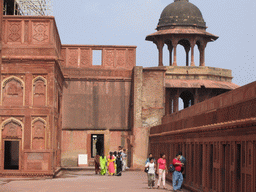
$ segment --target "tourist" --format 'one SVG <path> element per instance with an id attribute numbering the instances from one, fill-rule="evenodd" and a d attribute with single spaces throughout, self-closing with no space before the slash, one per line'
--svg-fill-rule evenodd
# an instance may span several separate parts
<path id="1" fill-rule="evenodd" d="M 121 176 L 122 174 L 122 167 L 121 154 L 122 153 L 118 152 L 116 160 L 116 176 Z"/>
<path id="2" fill-rule="evenodd" d="M 152 153 L 149 153 L 149 157 L 147 159 L 145 163 L 145 165 L 151 161 L 149 159 L 154 156 L 152 154 Z"/>
<path id="3" fill-rule="evenodd" d="M 126 149 L 123 149 L 123 151 L 121 155 L 122 157 L 122 162 L 123 166 L 122 171 L 125 171 L 126 170 L 127 162 L 127 158 Z"/>
<path id="4" fill-rule="evenodd" d="M 111 176 L 115 174 L 115 157 L 113 156 L 113 152 L 110 152 L 109 158 L 108 159 L 108 163 L 107 163 L 109 175 L 111 175 Z"/>
<path id="5" fill-rule="evenodd" d="M 100 157 L 100 166 L 101 170 L 100 173 L 101 175 L 105 175 L 107 170 L 106 164 L 107 162 L 106 155 L 105 157 L 103 153 Z"/>
<path id="6" fill-rule="evenodd" d="M 168 172 L 166 164 L 165 154 L 163 153 L 159 155 L 161 156 L 160 157 L 157 162 L 158 166 L 157 164 L 157 173 L 159 176 L 157 186 L 158 190 L 159 189 L 161 181 L 162 178 L 163 184 L 163 189 L 166 189 L 165 184 L 165 179 L 166 175 Z"/>
<path id="7" fill-rule="evenodd" d="M 173 191 L 176 191 L 181 189 L 181 187 L 183 180 L 183 176 L 181 171 L 182 167 L 185 164 L 181 163 L 180 158 L 181 156 L 179 152 L 176 156 L 177 157 L 173 159 L 173 162 L 172 162 L 175 168 L 175 170 L 172 175 L 173 177 L 172 181 L 173 185 Z"/>
<path id="8" fill-rule="evenodd" d="M 150 156 L 149 161 L 145 166 L 145 168 L 148 168 L 148 188 L 152 188 L 151 189 L 154 187 L 155 177 L 155 170 L 156 166 L 154 162 L 154 158 L 152 156 L 151 158 Z"/>
<path id="9" fill-rule="evenodd" d="M 97 153 L 94 159 L 95 167 L 95 174 L 98 174 L 100 171 L 100 157 L 98 153 Z"/>

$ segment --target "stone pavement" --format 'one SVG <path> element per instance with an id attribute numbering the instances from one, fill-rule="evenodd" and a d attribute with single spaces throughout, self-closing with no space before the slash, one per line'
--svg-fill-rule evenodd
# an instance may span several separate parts
<path id="1" fill-rule="evenodd" d="M 105 176 L 95 175 L 93 171 L 82 171 L 61 171 L 56 178 L 51 179 L 39 178 L 24 178 L 26 179 L 19 178 L 15 179 L 9 178 L 0 178 L 0 192 L 86 192 L 103 192 L 107 191 L 116 192 L 132 192 L 137 191 L 141 192 L 145 191 L 152 191 L 163 192 L 167 190 L 159 189 L 147 189 L 147 175 L 143 172 L 135 171 L 131 171 L 123 172 L 122 177 L 112 176 Z M 167 183 L 168 191 L 172 188 L 168 182 Z M 183 190 L 184 192 L 188 192 L 187 190 Z"/>

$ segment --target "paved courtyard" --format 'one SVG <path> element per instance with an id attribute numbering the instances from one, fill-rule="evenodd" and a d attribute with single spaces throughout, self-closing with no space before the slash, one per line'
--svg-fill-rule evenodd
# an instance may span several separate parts
<path id="1" fill-rule="evenodd" d="M 102 192 L 106 191 L 117 192 L 123 191 L 127 192 L 142 191 L 167 191 L 162 189 L 147 189 L 147 175 L 143 172 L 138 172 L 132 171 L 124 172 L 121 177 L 113 176 L 105 176 L 95 175 L 93 171 L 61 171 L 59 175 L 55 178 L 51 179 L 34 178 L 16 179 L 4 178 L 0 178 L 0 191 L 3 192 L 66 192 Z M 167 185 L 168 190 L 172 189 L 171 185 L 167 181 Z M 188 192 L 187 190 L 183 190 L 184 192 Z"/>

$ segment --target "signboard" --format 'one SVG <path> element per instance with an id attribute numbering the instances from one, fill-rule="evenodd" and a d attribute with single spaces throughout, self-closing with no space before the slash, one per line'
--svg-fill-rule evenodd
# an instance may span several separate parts
<path id="1" fill-rule="evenodd" d="M 79 154 L 78 157 L 78 166 L 83 166 L 88 165 L 88 154 Z"/>

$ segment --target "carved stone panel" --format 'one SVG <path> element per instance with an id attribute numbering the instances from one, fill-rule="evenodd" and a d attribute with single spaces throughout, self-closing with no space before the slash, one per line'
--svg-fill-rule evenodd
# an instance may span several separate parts
<path id="1" fill-rule="evenodd" d="M 37 119 L 32 122 L 32 149 L 45 149 L 45 122 L 40 118 Z"/>
<path id="2" fill-rule="evenodd" d="M 8 139 L 15 139 L 22 138 L 22 126 L 17 122 L 13 120 L 11 120 L 7 122 L 3 125 L 3 138 Z"/>
<path id="3" fill-rule="evenodd" d="M 9 22 L 8 25 L 8 42 L 21 42 L 21 22 Z"/>
<path id="4" fill-rule="evenodd" d="M 68 62 L 68 67 L 78 67 L 78 49 L 68 49 L 68 58 L 67 56 Z"/>
<path id="5" fill-rule="evenodd" d="M 92 61 L 91 57 L 92 53 L 91 53 L 90 49 L 81 49 L 80 64 L 81 67 L 87 67 L 92 65 Z"/>
<path id="6" fill-rule="evenodd" d="M 132 69 L 136 64 L 136 54 L 135 50 L 131 49 L 129 49 L 128 52 L 128 67 Z"/>
<path id="7" fill-rule="evenodd" d="M 7 79 L 9 80 L 4 81 L 2 89 L 3 91 L 3 99 L 2 101 L 4 106 L 22 106 L 23 104 L 23 88 L 24 90 L 22 83 L 19 79 L 13 78 Z"/>
<path id="8" fill-rule="evenodd" d="M 114 67 L 114 50 L 112 49 L 108 49 L 105 51 L 105 55 L 104 66 L 109 67 Z"/>
<path id="9" fill-rule="evenodd" d="M 49 42 L 49 23 L 45 22 L 34 22 L 32 26 L 32 42 L 35 43 L 45 43 Z"/>
<path id="10" fill-rule="evenodd" d="M 125 55 L 126 51 L 127 50 L 123 50 L 119 49 L 121 50 L 117 50 L 117 67 L 121 67 L 122 68 L 126 67 L 126 53 Z"/>
<path id="11" fill-rule="evenodd" d="M 40 77 L 36 78 L 33 84 L 33 105 L 36 106 L 45 106 L 46 104 L 46 83 L 44 78 L 43 77 Z"/>

